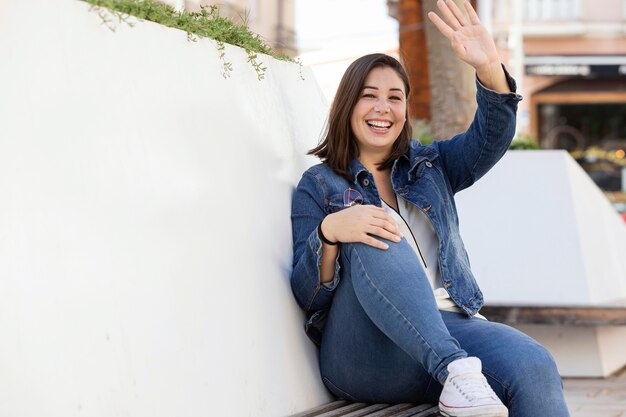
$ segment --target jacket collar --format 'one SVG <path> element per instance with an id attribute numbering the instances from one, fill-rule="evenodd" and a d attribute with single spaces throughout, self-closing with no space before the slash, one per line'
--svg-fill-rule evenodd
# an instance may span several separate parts
<path id="1" fill-rule="evenodd" d="M 354 158 L 351 162 L 351 163 L 348 170 L 352 176 L 354 184 L 358 184 L 358 180 L 363 176 L 368 176 L 369 172 L 360 161 L 356 158 Z"/>
<path id="2" fill-rule="evenodd" d="M 437 157 L 437 151 L 431 146 L 427 146 L 421 145 L 417 140 L 412 140 L 410 146 L 408 154 L 400 156 L 394 163 L 392 169 L 392 175 L 397 169 L 401 169 L 402 162 L 407 161 L 410 165 L 408 172 L 408 177 L 411 179 L 418 165 L 425 160 L 431 161 Z M 358 180 L 364 176 L 368 176 L 369 172 L 359 160 L 356 158 L 352 160 L 348 170 L 352 176 L 354 184 L 358 184 Z"/>
<path id="3" fill-rule="evenodd" d="M 410 143 L 409 155 L 407 158 L 410 164 L 408 171 L 408 180 L 415 180 L 416 170 L 420 163 L 421 163 L 425 160 L 432 161 L 438 156 L 438 153 L 432 145 L 421 145 L 418 141 L 414 140 Z"/>

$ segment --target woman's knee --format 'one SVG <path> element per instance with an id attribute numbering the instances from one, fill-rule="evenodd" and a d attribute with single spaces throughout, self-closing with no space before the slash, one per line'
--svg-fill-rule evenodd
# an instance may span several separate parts
<path id="1" fill-rule="evenodd" d="M 357 256 L 367 258 L 378 258 L 383 257 L 387 259 L 392 259 L 399 256 L 402 259 L 406 259 L 407 254 L 414 254 L 414 253 L 407 241 L 403 239 L 399 242 L 394 242 L 383 239 L 378 239 L 388 244 L 388 249 L 382 249 L 376 248 L 361 242 L 346 243 L 342 243 L 342 249 L 351 256 Z"/>
<path id="2" fill-rule="evenodd" d="M 403 239 L 399 242 L 384 241 L 390 245 L 388 249 L 384 250 L 372 247 L 363 243 L 354 243 L 342 244 L 342 254 L 349 263 L 354 273 L 356 270 L 362 274 L 366 274 L 372 279 L 376 279 L 380 277 L 399 276 L 397 277 L 412 276 L 424 272 L 414 252 L 405 239 Z"/>
<path id="3" fill-rule="evenodd" d="M 556 417 L 562 417 L 569 416 L 564 398 L 562 382 L 554 359 L 547 349 L 537 343 L 533 345 L 525 347 L 514 372 L 506 390 L 505 401 L 510 411 L 510 415 L 524 417 L 529 416 L 548 415 Z"/>
<path id="4" fill-rule="evenodd" d="M 510 384 L 513 389 L 520 393 L 526 392 L 530 395 L 541 394 L 546 395 L 553 390 L 558 392 L 562 391 L 562 384 L 560 375 L 555 361 L 553 357 L 547 349 L 538 343 L 534 342 L 516 350 L 517 354 L 511 359 L 513 363 Z"/>

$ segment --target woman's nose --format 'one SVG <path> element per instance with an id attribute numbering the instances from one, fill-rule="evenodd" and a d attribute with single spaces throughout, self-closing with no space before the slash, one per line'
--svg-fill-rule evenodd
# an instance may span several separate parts
<path id="1" fill-rule="evenodd" d="M 375 105 L 374 110 L 377 112 L 382 113 L 386 113 L 390 111 L 390 107 L 389 104 L 384 101 L 378 101 Z"/>

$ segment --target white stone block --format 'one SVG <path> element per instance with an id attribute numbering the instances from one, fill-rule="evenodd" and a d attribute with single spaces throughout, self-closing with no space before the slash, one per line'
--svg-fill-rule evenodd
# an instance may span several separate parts
<path id="1" fill-rule="evenodd" d="M 520 325 L 515 327 L 538 341 L 550 351 L 554 357 L 561 375 L 569 377 L 606 377 L 623 368 L 626 363 L 626 355 L 624 355 L 624 348 L 626 340 L 626 326 L 582 326 L 538 325 Z"/>
<path id="2" fill-rule="evenodd" d="M 509 151 L 487 175 L 468 190 L 459 193 L 457 200 L 462 234 L 472 263 L 472 268 L 485 295 L 487 305 L 509 305 L 586 306 L 609 303 L 626 297 L 626 226 L 604 195 L 577 163 L 564 151 Z M 626 327 L 588 327 L 526 325 L 518 327 L 546 346 L 554 354 L 562 376 L 606 376 L 626 365 L 623 346 L 626 346 Z"/>
<path id="3" fill-rule="evenodd" d="M 244 51 L 226 45 L 226 57 L 234 66 L 230 78 L 224 79 L 215 41 L 188 42 L 185 32 L 141 21 L 134 28 L 118 22 L 115 33 L 106 28 L 87 3 L 74 0 L 53 1 L 9 0 L 0 5 L 0 313 L 0 415 L 13 417 L 120 416 L 286 416 L 325 402 L 331 398 L 320 381 L 315 348 L 303 333 L 303 317 L 290 291 L 291 249 L 290 202 L 293 188 L 311 159 L 303 156 L 317 141 L 328 108 L 310 71 L 296 65 L 258 56 L 268 71 L 260 82 Z"/>
<path id="4" fill-rule="evenodd" d="M 626 298 L 626 225 L 591 179 L 565 151 L 509 151 L 493 169 L 473 186 L 457 195 L 461 232 L 469 254 L 473 270 L 489 304 L 538 305 L 591 305 Z"/>

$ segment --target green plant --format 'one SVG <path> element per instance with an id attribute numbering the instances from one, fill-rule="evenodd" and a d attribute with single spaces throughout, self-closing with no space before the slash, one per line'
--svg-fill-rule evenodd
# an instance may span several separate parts
<path id="1" fill-rule="evenodd" d="M 221 17 L 217 6 L 201 6 L 200 12 L 177 11 L 169 5 L 152 0 L 82 0 L 92 5 L 92 9 L 100 16 L 104 25 L 114 32 L 118 24 L 125 23 L 132 27 L 134 23 L 128 19 L 132 16 L 140 20 L 146 20 L 185 31 L 189 41 L 196 42 L 198 38 L 209 38 L 216 41 L 219 56 L 222 63 L 222 75 L 227 78 L 232 71 L 232 65 L 226 58 L 224 45 L 228 43 L 245 49 L 248 56 L 248 60 L 256 72 L 259 79 L 263 79 L 266 69 L 262 62 L 258 60 L 258 54 L 265 54 L 281 60 L 297 62 L 286 56 L 276 53 L 256 34 L 250 31 L 244 22 L 248 19 L 243 19 L 244 24 L 237 24 L 229 19 Z"/>
<path id="2" fill-rule="evenodd" d="M 537 150 L 541 148 L 536 139 L 530 135 L 525 133 L 518 133 L 513 140 L 509 146 L 509 150 Z"/>
<path id="3" fill-rule="evenodd" d="M 421 144 L 426 145 L 431 144 L 434 140 L 431 127 L 428 121 L 423 119 L 411 119 L 410 123 L 412 127 L 413 133 L 413 137 L 417 139 Z"/>

